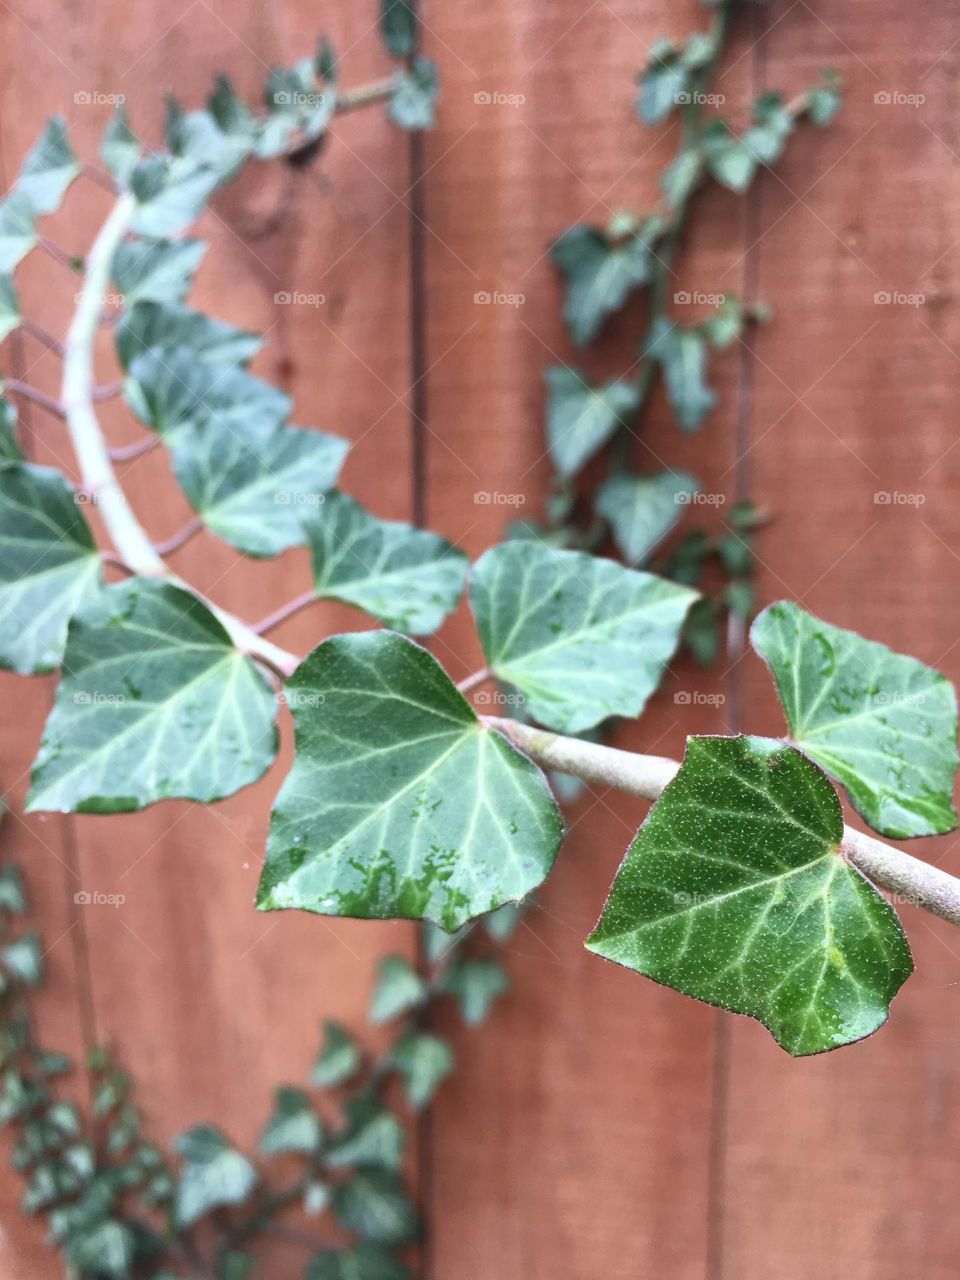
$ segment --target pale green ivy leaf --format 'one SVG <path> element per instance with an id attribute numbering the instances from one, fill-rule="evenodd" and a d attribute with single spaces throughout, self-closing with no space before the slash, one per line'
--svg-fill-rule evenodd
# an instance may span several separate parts
<path id="1" fill-rule="evenodd" d="M 377 1024 L 396 1018 L 422 1003 L 427 991 L 425 981 L 403 957 L 391 955 L 381 959 L 378 966 L 377 979 L 370 1011 L 370 1021 Z"/>
<path id="2" fill-rule="evenodd" d="M 346 1105 L 346 1127 L 325 1153 L 325 1163 L 332 1169 L 358 1166 L 397 1169 L 402 1161 L 405 1143 L 405 1131 L 396 1116 L 371 1096 L 359 1096 L 349 1100 Z"/>
<path id="3" fill-rule="evenodd" d="M 51 214 L 58 209 L 69 186 L 80 172 L 81 166 L 69 142 L 65 120 L 57 115 L 49 121 L 43 133 L 26 158 L 14 188 L 25 196 L 37 216 Z"/>
<path id="4" fill-rule="evenodd" d="M 431 60 L 418 55 L 414 58 L 411 66 L 398 73 L 388 109 L 389 116 L 394 123 L 406 130 L 421 130 L 433 128 L 435 124 L 436 106 L 439 96 L 439 78 L 436 66 Z"/>
<path id="5" fill-rule="evenodd" d="M 442 1082 L 453 1072 L 455 1065 L 454 1054 L 447 1041 L 438 1036 L 428 1033 L 411 1033 L 399 1039 L 390 1056 L 391 1066 L 405 1079 L 409 1105 L 417 1112 L 429 1105 Z"/>
<path id="6" fill-rule="evenodd" d="M 117 355 L 124 370 L 128 370 L 135 358 L 152 348 L 189 348 L 197 360 L 208 363 L 246 364 L 262 346 L 262 337 L 183 306 L 151 300 L 141 300 L 125 310 L 116 331 Z"/>
<path id="7" fill-rule="evenodd" d="M 132 175 L 143 153 L 143 148 L 132 130 L 125 107 L 122 102 L 117 108 L 102 137 L 100 148 L 101 158 L 107 170 L 121 188 L 129 187 Z"/>
<path id="8" fill-rule="evenodd" d="M 316 595 L 356 606 L 395 630 L 423 636 L 435 631 L 456 606 L 462 592 L 469 560 L 445 539 L 403 522 L 386 521 L 373 516 L 347 495 L 335 491 L 327 494 L 303 523 L 312 553 Z"/>
<path id="9" fill-rule="evenodd" d="M 130 225 L 136 234 L 151 238 L 175 237 L 195 221 L 223 177 L 217 169 L 198 164 L 186 157 L 151 155 L 140 160 L 130 175 L 130 186 L 138 202 Z"/>
<path id="10" fill-rule="evenodd" d="M 471 1027 L 479 1026 L 485 1021 L 495 1000 L 508 991 L 510 984 L 507 973 L 498 961 L 489 957 L 469 957 L 455 961 L 442 975 L 440 990 L 456 999 L 464 1022 Z"/>
<path id="11" fill-rule="evenodd" d="M 697 481 L 686 472 L 662 471 L 646 476 L 623 474 L 614 476 L 601 487 L 596 498 L 596 510 L 610 523 L 617 546 L 627 561 L 632 564 L 639 564 L 647 560 L 653 550 L 677 524 L 687 505 L 698 491 Z"/>
<path id="12" fill-rule="evenodd" d="M 38 237 L 34 210 L 27 194 L 14 188 L 0 203 L 0 273 L 10 273 L 37 243 Z"/>
<path id="13" fill-rule="evenodd" d="M 0 665 L 27 675 L 55 670 L 62 660 L 70 617 L 96 594 L 101 578 L 100 557 L 77 495 L 65 477 L 55 470 L 13 461 L 0 467 Z"/>
<path id="14" fill-rule="evenodd" d="M 333 1206 L 338 1219 L 345 1228 L 355 1232 L 367 1241 L 387 1245 L 398 1245 L 413 1242 L 419 1234 L 419 1220 L 400 1175 L 389 1169 L 359 1169 L 353 1177 L 337 1186 L 334 1191 Z"/>
<path id="15" fill-rule="evenodd" d="M 552 366 L 546 372 L 548 392 L 547 415 L 547 437 L 551 456 L 559 473 L 565 476 L 573 475 L 612 437 L 618 426 L 625 425 L 639 405 L 639 390 L 636 383 L 615 380 L 600 386 L 592 386 L 579 371 L 565 366 Z"/>
<path id="16" fill-rule="evenodd" d="M 851 632 L 826 623 L 786 600 L 770 606 L 754 620 L 750 641 L 771 668 L 787 719 L 792 742 L 843 784 L 856 808 L 874 829 L 895 839 L 942 833 L 958 826 L 952 798 L 957 762 L 957 701 L 952 684 L 932 667 Z"/>
<path id="17" fill-rule="evenodd" d="M 10 465 L 22 463 L 25 459 L 17 438 L 17 418 L 16 411 L 12 403 L 0 395 L 0 469 Z"/>
<path id="18" fill-rule="evenodd" d="M 0 343 L 21 325 L 22 317 L 19 302 L 13 280 L 10 276 L 0 274 Z"/>
<path id="19" fill-rule="evenodd" d="M 392 632 L 369 632 L 333 637 L 313 651 L 287 684 L 285 695 L 295 718 L 295 761 L 274 806 L 266 861 L 256 900 L 260 909 L 300 908 L 322 914 L 382 918 L 429 918 L 449 930 L 510 900 L 520 899 L 542 881 L 552 865 L 562 836 L 562 821 L 540 771 L 496 733 L 486 729 L 433 657 L 414 643 Z"/>
<path id="20" fill-rule="evenodd" d="M 251 660 L 235 648 L 223 626 L 197 597 L 171 584 L 151 579 L 133 579 L 104 588 L 71 622 L 64 659 L 64 672 L 44 731 L 27 806 L 31 810 L 110 812 L 136 810 L 162 799 L 181 797 L 208 803 L 231 794 L 259 778 L 274 760 L 277 744 L 274 695 Z"/>
<path id="21" fill-rule="evenodd" d="M 206 243 L 195 239 L 185 239 L 176 241 L 129 239 L 119 245 L 112 264 L 113 279 L 127 306 L 147 300 L 174 305 L 182 303 L 188 293 L 206 248 Z"/>
<path id="22" fill-rule="evenodd" d="M 658 683 L 666 665 L 676 648 L 685 617 L 697 593 L 649 574 L 623 567 L 614 561 L 578 552 L 557 550 L 530 542 L 511 542 L 490 549 L 475 566 L 471 575 L 470 598 L 487 662 L 492 673 L 515 687 L 525 699 L 525 712 L 540 723 L 564 733 L 580 733 L 612 715 L 638 716 Z"/>
<path id="23" fill-rule="evenodd" d="M 181 1230 L 189 1227 L 210 1211 L 221 1206 L 240 1204 L 251 1194 L 258 1181 L 255 1169 L 243 1155 L 234 1149 L 220 1131 L 210 1125 L 199 1125 L 177 1138 L 173 1143 L 185 1162 L 176 1187 L 175 1218 Z"/>
<path id="24" fill-rule="evenodd" d="M 327 1020 L 324 1025 L 324 1040 L 311 1072 L 311 1082 L 318 1087 L 333 1087 L 344 1083 L 354 1076 L 362 1063 L 362 1051 L 354 1038 L 344 1027 L 332 1020 Z"/>
<path id="25" fill-rule="evenodd" d="M 594 338 L 607 317 L 622 307 L 633 290 L 649 281 L 652 275 L 651 243 L 661 226 L 656 219 L 651 219 L 627 236 L 612 240 L 597 228 L 584 225 L 573 226 L 561 235 L 550 248 L 551 258 L 566 278 L 565 316 L 573 341 L 580 346 Z"/>
<path id="26" fill-rule="evenodd" d="M 895 913 L 881 896 L 838 852 L 844 826 L 837 793 L 817 766 L 793 748 L 767 738 L 689 738 L 683 765 L 651 812 L 624 859 L 588 949 L 698 999 L 758 1019 L 791 1055 L 811 1054 L 849 1044 L 874 1032 L 887 1019 L 889 1003 L 913 969 L 910 953 Z"/>
<path id="27" fill-rule="evenodd" d="M 662 366 L 668 397 L 682 431 L 696 431 L 716 403 L 716 395 L 706 382 L 707 359 L 708 351 L 706 339 L 699 330 L 680 326 L 662 317 L 653 327 L 645 354 Z"/>
<path id="28" fill-rule="evenodd" d="M 269 1156 L 292 1152 L 309 1153 L 315 1152 L 320 1147 L 323 1137 L 323 1130 L 320 1118 L 306 1093 L 290 1086 L 281 1086 L 275 1092 L 273 1111 L 261 1136 L 259 1145 L 262 1153 Z"/>

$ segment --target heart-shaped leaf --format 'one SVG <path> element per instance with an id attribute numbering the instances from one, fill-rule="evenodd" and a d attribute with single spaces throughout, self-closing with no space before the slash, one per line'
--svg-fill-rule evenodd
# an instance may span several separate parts
<path id="1" fill-rule="evenodd" d="M 63 655 L 69 620 L 79 607 L 97 593 L 100 576 L 100 557 L 77 495 L 65 477 L 55 470 L 12 461 L 0 467 L 0 665 L 27 675 L 56 669 Z"/>
<path id="2" fill-rule="evenodd" d="M 337 636 L 323 643 L 306 659 L 288 683 L 286 693 L 296 724 L 296 758 L 274 806 L 266 861 L 256 900 L 261 909 L 298 908 L 323 914 L 383 918 L 428 918 L 448 929 L 531 891 L 550 871 L 562 836 L 562 822 L 541 772 L 496 733 L 485 728 L 431 654 L 401 636 L 386 631 Z"/>
<path id="3" fill-rule="evenodd" d="M 139 235 L 153 239 L 177 236 L 196 219 L 223 176 L 218 169 L 194 162 L 191 158 L 154 154 L 142 159 L 131 173 L 130 185 L 138 203 L 132 221 L 132 229 Z"/>
<path id="4" fill-rule="evenodd" d="M 669 401 L 683 431 L 697 431 L 716 402 L 716 395 L 706 382 L 708 349 L 706 338 L 696 329 L 682 327 L 661 317 L 652 330 L 646 354 L 662 366 Z"/>
<path id="5" fill-rule="evenodd" d="M 622 307 L 632 290 L 648 282 L 652 273 L 651 241 L 660 224 L 651 220 L 629 236 L 613 241 L 596 228 L 584 225 L 572 226 L 555 241 L 550 256 L 566 277 L 567 285 L 565 315 L 573 341 L 580 346 L 587 343 L 597 334 L 608 315 Z"/>
<path id="6" fill-rule="evenodd" d="M 421 1110 L 431 1102 L 439 1086 L 454 1071 L 455 1061 L 454 1055 L 446 1040 L 430 1033 L 408 1033 L 398 1041 L 390 1056 L 390 1065 L 405 1079 L 410 1106 L 416 1111 Z"/>
<path id="7" fill-rule="evenodd" d="M 81 167 L 68 139 L 65 120 L 61 117 L 54 117 L 48 123 L 43 133 L 29 153 L 20 172 L 15 189 L 25 196 L 38 216 L 52 213 L 59 208 L 67 189 L 79 173 Z"/>
<path id="8" fill-rule="evenodd" d="M 274 695 L 251 660 L 236 650 L 220 622 L 196 596 L 170 584 L 154 580 L 134 579 L 107 587 L 73 619 L 68 636 L 62 677 L 37 756 L 28 803 L 29 810 L 108 812 L 135 810 L 162 799 L 180 797 L 208 803 L 229 795 L 259 778 L 273 760 L 277 743 Z"/>
<path id="9" fill-rule="evenodd" d="M 422 636 L 434 632 L 459 602 L 468 565 L 467 558 L 443 538 L 403 522 L 385 521 L 373 516 L 345 494 L 329 492 L 304 527 L 312 550 L 316 595 L 355 605 L 394 629 Z"/>
<path id="10" fill-rule="evenodd" d="M 391 120 L 400 127 L 407 130 L 421 130 L 433 128 L 435 123 L 436 105 L 439 95 L 439 79 L 436 66 L 430 59 L 417 55 L 410 65 L 397 75 L 395 87 L 388 106 L 388 113 Z"/>
<path id="11" fill-rule="evenodd" d="M 657 545 L 677 524 L 687 504 L 698 491 L 697 481 L 686 472 L 662 471 L 649 476 L 615 475 L 603 485 L 597 495 L 596 510 L 610 522 L 617 546 L 628 561 L 636 565 L 645 561 Z"/>
<path id="12" fill-rule="evenodd" d="M 120 103 L 102 135 L 100 149 L 101 159 L 110 174 L 121 188 L 128 188 L 133 173 L 142 155 L 142 147 L 132 130 L 124 104 Z"/>
<path id="13" fill-rule="evenodd" d="M 374 1243 L 397 1245 L 412 1242 L 419 1235 L 419 1219 L 407 1193 L 402 1177 L 392 1170 L 376 1168 L 358 1170 L 353 1177 L 335 1187 L 333 1205 L 337 1218 L 345 1228 Z"/>
<path id="14" fill-rule="evenodd" d="M 260 1139 L 260 1149 L 264 1155 L 274 1155 L 292 1152 L 312 1153 L 319 1148 L 324 1134 L 320 1118 L 306 1093 L 299 1089 L 287 1086 L 281 1086 L 275 1090 L 273 1111 Z"/>
<path id="15" fill-rule="evenodd" d="M 195 239 L 172 240 L 143 240 L 134 238 L 123 242 L 118 247 L 111 268 L 114 282 L 128 307 L 143 299 L 174 305 L 181 304 L 187 295 L 206 249 L 206 243 Z"/>
<path id="16" fill-rule="evenodd" d="M 35 214 L 27 194 L 15 189 L 0 202 L 0 272 L 10 273 L 37 243 L 37 235 Z"/>
<path id="17" fill-rule="evenodd" d="M 174 1145 L 183 1158 L 184 1164 L 176 1190 L 175 1217 L 181 1229 L 188 1227 L 215 1207 L 242 1203 L 250 1195 L 258 1181 L 256 1171 L 247 1159 L 234 1149 L 220 1131 L 212 1126 L 200 1125 L 175 1139 Z"/>
<path id="18" fill-rule="evenodd" d="M 758 1019 L 790 1054 L 805 1055 L 838 1047 L 868 1036 L 886 1020 L 890 1001 L 913 969 L 910 952 L 893 909 L 838 852 L 844 826 L 837 793 L 818 767 L 795 749 L 770 739 L 691 737 L 681 769 L 652 810 L 626 855 L 597 926 L 587 942 L 588 949 L 696 998 Z"/>
<path id="19" fill-rule="evenodd" d="M 548 387 L 547 432 L 551 456 L 560 474 L 571 476 L 610 439 L 618 426 L 625 424 L 640 402 L 637 384 L 614 380 L 601 386 L 591 386 L 579 372 L 564 366 L 554 366 L 547 370 L 546 378 Z"/>
<path id="20" fill-rule="evenodd" d="M 209 363 L 246 364 L 261 347 L 262 339 L 257 335 L 182 306 L 150 300 L 141 300 L 125 310 L 116 331 L 117 354 L 124 369 L 128 369 L 135 358 L 153 347 L 167 348 L 188 347 L 197 360 Z"/>
<path id="21" fill-rule="evenodd" d="M 827 624 L 789 601 L 772 604 L 757 617 L 751 630 L 751 641 L 772 671 L 794 743 L 844 785 L 852 803 L 874 829 L 896 839 L 951 831 L 958 823 L 951 799 L 957 765 L 957 701 L 952 684 L 935 669 L 852 632 Z"/>
<path id="22" fill-rule="evenodd" d="M 309 513 L 325 503 L 349 449 L 348 441 L 318 431 L 233 417 L 228 425 L 216 416 L 205 423 L 202 430 L 177 432 L 171 445 L 175 473 L 191 505 L 212 532 L 250 556 L 273 556 L 307 542 L 306 522 Z"/>
<path id="23" fill-rule="evenodd" d="M 610 560 L 524 541 L 501 544 L 488 551 L 473 568 L 470 587 L 471 603 L 489 668 L 494 674 L 517 688 L 526 700 L 526 712 L 545 726 L 572 734 L 589 728 L 610 716 L 639 716 L 677 645 L 682 625 L 697 593 L 649 574 L 628 569 Z"/>

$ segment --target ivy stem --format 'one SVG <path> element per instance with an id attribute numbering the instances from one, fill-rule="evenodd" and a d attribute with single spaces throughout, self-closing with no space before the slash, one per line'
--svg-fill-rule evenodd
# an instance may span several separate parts
<path id="1" fill-rule="evenodd" d="M 35 338 L 50 350 L 61 356 L 65 353 L 63 343 L 38 324 L 25 316 L 20 318 L 20 328 Z"/>
<path id="2" fill-rule="evenodd" d="M 253 629 L 258 635 L 262 635 L 310 605 L 316 602 L 319 598 L 313 590 L 309 590 L 302 593 L 266 616 L 259 622 L 254 625 Z"/>
<path id="3" fill-rule="evenodd" d="M 66 418 L 65 408 L 61 402 L 32 386 L 17 379 L 5 379 L 2 383 L 3 389 L 18 394 L 40 406 L 53 415 L 62 420 Z"/>
<path id="4" fill-rule="evenodd" d="M 96 504 L 117 553 L 135 575 L 167 580 L 201 598 L 222 624 L 237 647 L 283 675 L 289 675 L 297 665 L 298 657 L 263 639 L 236 616 L 219 608 L 169 570 L 134 512 L 114 472 L 110 453 L 94 409 L 93 354 L 105 293 L 109 285 L 111 264 L 116 250 L 130 226 L 136 205 L 133 193 L 121 194 L 100 230 L 85 262 L 85 269 L 77 306 L 66 338 L 61 399 L 81 475 L 81 485 Z"/>
<path id="5" fill-rule="evenodd" d="M 198 517 L 193 517 L 176 533 L 166 540 L 155 544 L 155 548 L 158 554 L 165 557 L 176 551 L 203 529 L 203 521 Z"/>
<path id="6" fill-rule="evenodd" d="M 585 781 L 610 786 L 648 800 L 657 800 L 681 766 L 678 762 L 663 757 L 638 754 L 555 734 L 507 719 L 482 717 L 485 723 L 503 733 L 521 751 L 543 767 L 569 773 Z M 839 851 L 865 878 L 904 901 L 921 908 L 951 923 L 960 925 L 960 880 L 930 864 L 869 835 L 845 825 Z"/>
<path id="7" fill-rule="evenodd" d="M 383 80 L 374 82 L 354 89 L 338 93 L 335 110 L 336 114 L 342 114 L 378 102 L 389 100 L 396 88 L 396 79 L 392 76 Z"/>
<path id="8" fill-rule="evenodd" d="M 457 684 L 457 689 L 462 693 L 466 693 L 490 679 L 492 674 L 487 666 L 484 667 L 465 678 Z"/>
<path id="9" fill-rule="evenodd" d="M 158 446 L 160 442 L 159 436 L 151 436 L 128 445 L 112 448 L 108 451 L 112 462 L 124 462 L 133 460 L 143 456 Z"/>

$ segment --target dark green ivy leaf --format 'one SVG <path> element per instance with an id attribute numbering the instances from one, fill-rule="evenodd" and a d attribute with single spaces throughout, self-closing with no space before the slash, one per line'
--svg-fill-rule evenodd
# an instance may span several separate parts
<path id="1" fill-rule="evenodd" d="M 211 1210 L 220 1206 L 242 1203 L 252 1192 L 258 1181 L 256 1172 L 248 1160 L 233 1148 L 221 1132 L 212 1126 L 199 1125 L 175 1139 L 174 1145 L 184 1161 L 176 1189 L 175 1210 L 176 1221 L 181 1229 L 187 1228 Z"/>
<path id="2" fill-rule="evenodd" d="M 646 123 L 652 125 L 659 123 L 674 109 L 686 91 L 689 71 L 679 55 L 679 50 L 670 40 L 663 40 L 651 47 L 649 62 L 639 78 L 640 90 L 637 106 L 639 116 Z"/>
<path id="3" fill-rule="evenodd" d="M 324 1025 L 324 1040 L 319 1054 L 314 1063 L 311 1074 L 311 1082 L 318 1087 L 333 1087 L 344 1083 L 354 1076 L 362 1063 L 362 1052 L 354 1037 L 341 1025 L 331 1020 L 327 1020 Z"/>
<path id="4" fill-rule="evenodd" d="M 469 563 L 466 557 L 443 538 L 403 522 L 379 520 L 343 493 L 327 493 L 304 526 L 312 553 L 317 597 L 339 600 L 362 609 L 393 629 L 419 635 L 432 634 L 458 603 Z"/>
<path id="5" fill-rule="evenodd" d="M 951 799 L 957 764 L 957 702 L 952 684 L 933 668 L 847 630 L 828 625 L 791 602 L 782 601 L 767 608 L 754 622 L 750 640 L 772 670 L 793 742 L 844 785 L 854 806 L 874 829 L 894 839 L 950 832 L 958 823 Z"/>
<path id="6" fill-rule="evenodd" d="M 579 552 L 556 550 L 530 542 L 512 542 L 493 547 L 476 564 L 471 576 L 470 599 L 488 666 L 495 675 L 517 688 L 525 699 L 525 711 L 544 726 L 570 734 L 589 728 L 612 715 L 639 716 L 676 647 L 685 616 L 696 596 L 691 590 L 609 560 Z"/>
<path id="7" fill-rule="evenodd" d="M 625 425 L 631 414 L 639 407 L 639 389 L 635 382 L 615 380 L 600 386 L 592 386 L 579 371 L 565 366 L 551 366 L 546 373 L 548 392 L 547 415 L 547 435 L 550 452 L 558 472 L 565 476 L 572 476 L 610 439 L 619 425 Z"/>
<path id="8" fill-rule="evenodd" d="M 343 1226 L 361 1236 L 364 1240 L 386 1245 L 398 1245 L 413 1242 L 419 1234 L 419 1221 L 415 1210 L 407 1194 L 403 1179 L 398 1173 L 387 1169 L 371 1168 L 357 1171 L 355 1175 L 335 1188 L 333 1202 L 334 1211 Z"/>
<path id="9" fill-rule="evenodd" d="M 107 587 L 73 619 L 67 643 L 63 674 L 35 764 L 28 804 L 30 810 L 105 812 L 136 810 L 161 799 L 181 797 L 208 803 L 231 794 L 259 778 L 273 760 L 277 744 L 274 694 L 250 659 L 235 648 L 221 623 L 195 596 L 175 586 L 155 580 L 133 579 Z"/>
<path id="10" fill-rule="evenodd" d="M 397 633 L 373 632 L 332 637 L 313 651 L 286 685 L 286 697 L 295 719 L 295 761 L 274 806 L 266 861 L 256 900 L 260 909 L 300 908 L 334 916 L 429 918 L 450 929 L 507 901 L 521 898 L 540 883 L 552 865 L 562 834 L 562 822 L 540 771 L 483 724 L 431 655 Z"/>
<path id="11" fill-rule="evenodd" d="M 588 948 L 686 994 L 760 1020 L 789 1053 L 800 1056 L 839 1047 L 869 1035 L 887 1019 L 889 1002 L 913 969 L 909 949 L 893 909 L 838 852 L 844 826 L 838 796 L 820 769 L 798 751 L 770 739 L 691 737 L 681 769 L 652 810 L 623 862 Z"/>
<path id="12" fill-rule="evenodd" d="M 412 1280 L 412 1274 L 409 1269 L 386 1252 L 371 1244 L 361 1244 L 351 1249 L 340 1252 L 328 1252 L 315 1256 L 308 1264 L 304 1280 Z"/>
<path id="13" fill-rule="evenodd" d="M 37 216 L 51 214 L 59 208 L 67 189 L 79 173 L 81 167 L 68 139 L 65 120 L 58 116 L 49 121 L 43 133 L 26 158 L 14 188 L 25 196 Z"/>
<path id="14" fill-rule="evenodd" d="M 441 1083 L 453 1072 L 455 1064 L 454 1056 L 449 1044 L 443 1039 L 430 1033 L 412 1033 L 401 1038 L 395 1046 L 390 1059 L 392 1067 L 405 1079 L 410 1106 L 417 1112 L 429 1105 Z"/>
<path id="15" fill-rule="evenodd" d="M 0 396 L 0 469 L 12 464 L 18 464 L 24 461 L 24 456 L 18 442 L 16 429 L 17 425 L 17 417 L 15 409 L 11 402 Z"/>
<path id="16" fill-rule="evenodd" d="M 661 540 L 675 527 L 690 500 L 698 491 L 697 481 L 686 472 L 663 471 L 647 476 L 624 474 L 614 476 L 601 487 L 596 500 L 596 510 L 610 523 L 617 546 L 627 561 L 632 564 L 644 563 Z"/>
<path id="17" fill-rule="evenodd" d="M 101 578 L 100 557 L 77 496 L 67 479 L 55 470 L 25 464 L 0 466 L 0 665 L 27 675 L 50 671 L 61 664 L 70 617 L 97 593 Z"/>
<path id="18" fill-rule="evenodd" d="M 565 315 L 572 339 L 579 346 L 595 337 L 608 315 L 622 307 L 632 290 L 648 282 L 652 273 L 651 244 L 661 229 L 659 219 L 651 218 L 639 224 L 627 234 L 611 239 L 597 228 L 581 225 L 572 226 L 556 240 L 550 250 L 552 259 L 564 275 L 567 285 Z"/>
<path id="19" fill-rule="evenodd" d="M 11 864 L 0 868 L 0 910 L 15 914 L 22 914 L 26 909 L 26 899 L 21 872 L 17 866 Z"/>
<path id="20" fill-rule="evenodd" d="M 260 1150 L 268 1156 L 292 1152 L 311 1153 L 317 1151 L 323 1139 L 323 1131 L 320 1119 L 309 1098 L 302 1090 L 287 1086 L 280 1086 L 275 1092 L 273 1112 L 260 1139 Z"/>
<path id="21" fill-rule="evenodd" d="M 682 327 L 661 317 L 652 330 L 646 352 L 647 357 L 656 360 L 663 370 L 668 398 L 682 431 L 694 431 L 698 429 L 716 402 L 716 395 L 706 383 L 707 345 L 705 337 L 698 329 Z"/>
<path id="22" fill-rule="evenodd" d="M 380 27 L 383 40 L 388 52 L 395 58 L 407 58 L 415 54 L 417 47 L 417 18 L 413 5 L 406 0 L 381 0 L 381 14 Z"/>
<path id="23" fill-rule="evenodd" d="M 401 1165 L 405 1143 L 405 1131 L 396 1116 L 373 1098 L 361 1096 L 348 1101 L 345 1108 L 347 1123 L 344 1131 L 330 1146 L 325 1155 L 325 1162 L 330 1168 L 361 1167 L 379 1167 L 395 1169 Z"/>
<path id="24" fill-rule="evenodd" d="M 426 996 L 426 985 L 423 979 L 402 956 L 390 955 L 382 958 L 378 964 L 377 979 L 370 1010 L 370 1021 L 376 1024 L 391 1020 L 418 1006 Z"/>

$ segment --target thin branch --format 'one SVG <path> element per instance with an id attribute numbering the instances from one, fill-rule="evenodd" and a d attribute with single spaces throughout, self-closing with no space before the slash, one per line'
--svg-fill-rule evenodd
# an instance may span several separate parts
<path id="1" fill-rule="evenodd" d="M 48 237 L 40 234 L 37 241 L 38 247 L 45 252 L 53 259 L 75 274 L 77 270 L 77 260 Z"/>
<path id="2" fill-rule="evenodd" d="M 492 674 L 488 667 L 484 666 L 457 684 L 457 688 L 461 693 L 465 694 L 486 681 L 491 678 Z"/>
<path id="3" fill-rule="evenodd" d="M 115 398 L 123 393 L 124 385 L 123 380 L 117 380 L 111 383 L 96 387 L 92 390 L 92 399 L 95 401 L 103 401 Z"/>
<path id="4" fill-rule="evenodd" d="M 117 188 L 115 183 L 108 173 L 92 163 L 87 162 L 82 165 L 81 171 L 82 175 L 88 178 L 113 194 L 116 194 Z"/>
<path id="5" fill-rule="evenodd" d="M 61 402 L 32 386 L 17 379 L 4 379 L 2 385 L 3 389 L 23 396 L 62 420 L 66 420 L 67 414 L 64 406 Z"/>
<path id="6" fill-rule="evenodd" d="M 259 635 L 264 634 L 303 609 L 316 602 L 319 598 L 313 589 L 302 593 L 276 610 L 254 625 L 253 630 Z"/>
<path id="7" fill-rule="evenodd" d="M 20 328 L 35 338 L 48 348 L 62 357 L 64 353 L 64 345 L 44 328 L 27 317 L 22 317 L 20 321 Z"/>
<path id="8" fill-rule="evenodd" d="M 194 517 L 185 524 L 183 528 L 166 540 L 155 544 L 156 551 L 162 557 L 166 557 L 182 547 L 204 527 L 203 521 L 198 517 Z"/>
<path id="9" fill-rule="evenodd" d="M 155 449 L 160 443 L 159 436 L 154 435 L 125 446 L 120 446 L 109 449 L 109 456 L 112 462 L 126 462 L 143 456 Z"/>
<path id="10" fill-rule="evenodd" d="M 335 114 L 344 114 L 368 105 L 389 100 L 398 86 L 394 76 L 389 78 L 350 90 L 338 93 L 335 108 Z"/>
<path id="11" fill-rule="evenodd" d="M 657 800 L 680 767 L 678 762 L 661 757 L 642 755 L 558 735 L 510 720 L 483 716 L 485 723 L 501 731 L 517 747 L 541 766 L 571 774 L 584 781 L 607 785 L 649 800 Z M 846 825 L 840 847 L 840 853 L 872 883 L 951 923 L 960 925 L 960 880 L 934 866 Z"/>
<path id="12" fill-rule="evenodd" d="M 214 604 L 168 569 L 136 516 L 114 472 L 110 454 L 95 412 L 93 397 L 93 347 L 101 316 L 101 300 L 109 283 L 112 259 L 129 226 L 135 209 L 135 198 L 128 192 L 118 199 L 96 238 L 87 258 L 83 284 L 66 342 L 62 398 L 68 426 L 81 473 L 81 485 L 95 497 L 101 515 L 116 552 L 136 574 L 166 580 L 191 592 L 206 604 L 223 625 L 238 648 L 256 658 L 280 675 L 289 675 L 299 662 L 297 656 L 264 640 L 239 618 Z"/>

